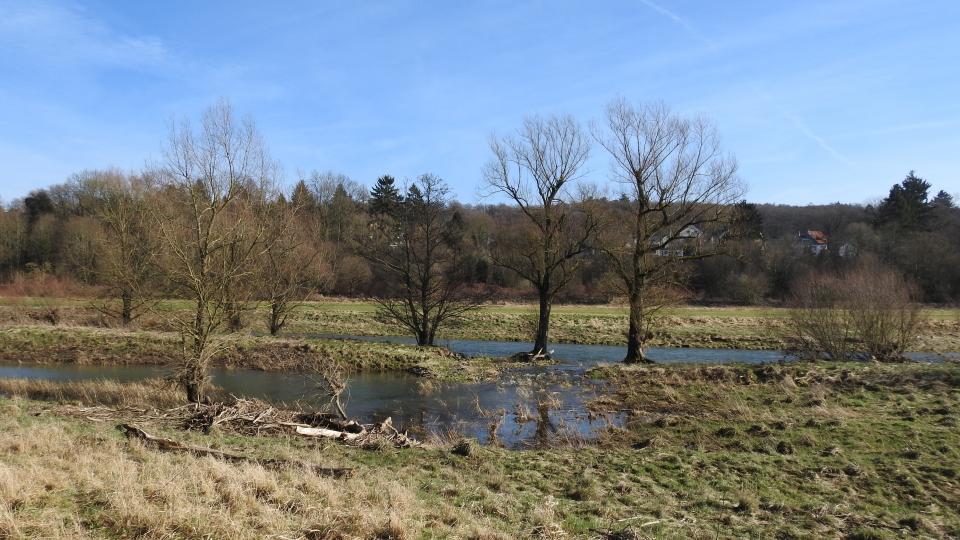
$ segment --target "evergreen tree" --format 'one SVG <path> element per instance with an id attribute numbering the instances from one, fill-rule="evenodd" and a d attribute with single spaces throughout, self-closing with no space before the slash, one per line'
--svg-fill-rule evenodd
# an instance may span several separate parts
<path id="1" fill-rule="evenodd" d="M 394 216 L 402 200 L 399 191 L 395 186 L 395 179 L 389 175 L 382 175 L 377 181 L 373 189 L 371 190 L 368 209 L 371 215 L 378 216 Z"/>
<path id="2" fill-rule="evenodd" d="M 733 222 L 734 232 L 739 236 L 743 238 L 754 239 L 762 238 L 763 234 L 763 218 L 755 204 L 749 203 L 745 200 L 742 200 L 733 206 Z"/>
<path id="3" fill-rule="evenodd" d="M 303 179 L 300 179 L 294 187 L 291 196 L 291 201 L 295 208 L 300 208 L 307 212 L 313 211 L 317 205 L 317 199 L 308 187 Z"/>
<path id="4" fill-rule="evenodd" d="M 46 190 L 33 190 L 23 201 L 23 205 L 26 211 L 28 229 L 32 228 L 41 215 L 54 212 L 52 201 L 49 194 Z"/>
<path id="5" fill-rule="evenodd" d="M 935 208 L 946 208 L 950 209 L 955 208 L 952 196 L 944 190 L 940 190 L 934 198 L 931 205 Z"/>
<path id="6" fill-rule="evenodd" d="M 877 219 L 878 225 L 885 225 L 892 224 L 906 230 L 920 230 L 925 228 L 928 224 L 931 206 L 928 202 L 928 191 L 931 186 L 930 183 L 916 176 L 914 171 L 910 171 L 906 178 L 899 184 L 895 184 L 891 189 L 887 198 L 882 201 L 877 210 Z"/>

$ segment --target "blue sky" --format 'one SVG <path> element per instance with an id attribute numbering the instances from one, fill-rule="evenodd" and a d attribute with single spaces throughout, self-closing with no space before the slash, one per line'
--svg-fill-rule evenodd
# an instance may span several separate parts
<path id="1" fill-rule="evenodd" d="M 791 203 L 864 202 L 877 198 L 912 168 L 940 189 L 960 193 L 960 1 L 746 1 L 640 0 L 576 2 L 87 2 L 0 2 L 0 200 L 7 202 L 87 168 L 117 167 L 133 170 L 157 160 L 171 118 L 197 118 L 201 110 L 223 96 L 256 121 L 289 181 L 300 171 L 335 170 L 369 186 L 383 172 L 404 178 L 431 171 L 447 179 L 463 202 L 478 202 L 481 166 L 489 158 L 488 137 L 513 131 L 527 113 L 571 113 L 586 123 L 600 115 L 606 102 L 619 95 L 633 101 L 663 100 L 680 113 L 712 116 L 721 131 L 726 149 L 737 156 L 751 201 Z M 601 183 L 609 173 L 606 158 L 596 149 L 588 177 Z"/>

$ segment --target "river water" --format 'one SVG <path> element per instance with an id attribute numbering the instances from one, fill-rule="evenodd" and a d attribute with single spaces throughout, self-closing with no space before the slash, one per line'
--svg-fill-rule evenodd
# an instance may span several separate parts
<path id="1" fill-rule="evenodd" d="M 583 377 L 585 370 L 597 364 L 620 361 L 625 353 L 624 347 L 558 344 L 552 348 L 557 364 L 507 370 L 499 382 L 439 383 L 402 372 L 363 373 L 351 375 L 346 400 L 346 413 L 362 422 L 375 422 L 391 416 L 395 424 L 419 437 L 435 434 L 459 434 L 475 438 L 484 443 L 495 441 L 510 447 L 541 444 L 558 437 L 594 437 L 604 428 L 622 423 L 623 415 L 616 410 L 597 417 L 586 410 L 585 403 L 604 390 L 604 384 Z M 213 383 L 232 395 L 259 398 L 273 402 L 314 408 L 322 404 L 315 397 L 316 382 L 307 375 L 299 373 L 244 370 L 213 370 Z M 62 364 L 0 364 L 0 377 L 42 379 L 59 381 L 109 379 L 127 382 L 166 375 L 164 368 L 145 366 L 93 366 Z M 649 356 L 657 362 L 715 364 L 736 362 L 753 364 L 784 361 L 783 353 L 776 351 L 752 351 L 721 349 L 649 349 Z M 506 357 L 529 349 L 529 343 L 465 340 L 451 340 L 438 343 L 466 356 Z M 411 344 L 411 339 L 399 337 L 313 336 L 320 337 Z M 943 358 L 936 355 L 912 355 L 915 360 L 935 361 Z"/>

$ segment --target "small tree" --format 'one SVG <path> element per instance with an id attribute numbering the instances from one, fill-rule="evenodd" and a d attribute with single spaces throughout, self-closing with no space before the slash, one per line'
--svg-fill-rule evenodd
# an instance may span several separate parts
<path id="1" fill-rule="evenodd" d="M 216 339 L 215 332 L 226 324 L 232 314 L 229 306 L 238 301 L 236 284 L 252 274 L 255 260 L 263 256 L 267 248 L 265 196 L 269 191 L 276 170 L 251 120 L 237 121 L 228 103 L 221 102 L 204 112 L 200 131 L 195 133 L 188 124 L 173 126 L 168 145 L 164 152 L 164 165 L 158 172 L 163 189 L 157 208 L 155 223 L 163 246 L 163 269 L 176 294 L 189 298 L 195 307 L 190 317 L 180 317 L 175 312 L 169 315 L 179 330 L 182 341 L 182 356 L 177 369 L 177 376 L 191 402 L 204 400 L 209 362 L 225 347 L 225 341 Z"/>
<path id="2" fill-rule="evenodd" d="M 535 287 L 538 297 L 538 318 L 532 356 L 546 354 L 551 311 L 555 296 L 572 280 L 580 263 L 579 257 L 587 248 L 587 242 L 596 230 L 597 222 L 572 195 L 571 189 L 579 179 L 589 155 L 589 143 L 579 125 L 571 116 L 546 118 L 532 117 L 525 120 L 516 137 L 491 140 L 490 146 L 495 158 L 484 169 L 484 176 L 491 193 L 504 195 L 520 208 L 525 224 L 506 230 L 491 255 L 495 263 L 512 271 Z"/>
<path id="3" fill-rule="evenodd" d="M 102 229 L 101 258 L 98 266 L 100 281 L 105 284 L 113 297 L 119 299 L 119 308 L 115 309 L 108 304 L 99 306 L 100 311 L 118 317 L 125 326 L 144 313 L 151 304 L 151 289 L 158 274 L 157 261 L 159 242 L 147 210 L 149 203 L 151 180 L 147 177 L 126 178 L 118 173 L 107 173 L 102 179 L 104 183 L 102 197 L 96 211 L 96 216 Z"/>
<path id="4" fill-rule="evenodd" d="M 597 129 L 595 136 L 611 157 L 613 178 L 622 188 L 622 201 L 615 211 L 612 222 L 598 243 L 601 250 L 606 253 L 630 306 L 626 362 L 646 362 L 644 343 L 652 334 L 652 327 L 664 307 L 679 297 L 675 292 L 684 287 L 688 270 L 684 261 L 712 256 L 721 252 L 721 232 L 731 220 L 730 206 L 741 194 L 734 160 L 721 153 L 719 138 L 713 126 L 703 119 L 688 119 L 673 115 L 662 103 L 635 108 L 621 100 L 612 103 L 607 109 L 605 130 Z"/>
<path id="5" fill-rule="evenodd" d="M 855 333 L 849 313 L 844 308 L 847 304 L 845 287 L 841 280 L 833 275 L 809 276 L 803 280 L 798 291 L 794 294 L 787 339 L 795 353 L 812 360 L 822 357 L 834 360 L 842 360 L 849 357 Z"/>
<path id="6" fill-rule="evenodd" d="M 277 335 L 286 323 L 288 317 L 319 285 L 331 276 L 318 241 L 317 227 L 313 215 L 294 202 L 288 203 L 281 198 L 273 204 L 268 227 L 268 246 L 261 260 L 261 267 L 257 280 L 261 288 L 260 296 L 269 306 L 268 329 L 272 335 Z"/>
<path id="7" fill-rule="evenodd" d="M 917 330 L 922 320 L 917 289 L 899 273 L 888 268 L 863 266 L 847 275 L 844 281 L 852 326 L 862 345 L 862 349 L 867 357 L 883 361 L 898 360 L 916 343 Z"/>
<path id="8" fill-rule="evenodd" d="M 463 232 L 457 223 L 448 201 L 448 187 L 440 178 L 430 174 L 424 174 L 411 184 L 392 225 L 373 232 L 364 250 L 365 256 L 382 269 L 395 286 L 395 291 L 375 297 L 379 307 L 378 315 L 407 329 L 415 336 L 418 345 L 434 346 L 436 334 L 443 325 L 454 321 L 478 305 L 477 300 L 465 296 L 465 277 L 457 271 Z"/>

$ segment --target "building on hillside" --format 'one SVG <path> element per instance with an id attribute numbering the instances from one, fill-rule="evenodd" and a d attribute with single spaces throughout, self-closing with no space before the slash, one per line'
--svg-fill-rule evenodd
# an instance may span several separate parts
<path id="1" fill-rule="evenodd" d="M 676 234 L 667 233 L 660 235 L 656 235 L 651 238 L 651 247 L 656 248 L 655 253 L 658 256 L 669 256 L 682 257 L 691 255 L 695 252 L 699 245 L 703 236 L 703 231 L 695 225 L 690 225 L 685 227 Z"/>
<path id="2" fill-rule="evenodd" d="M 857 255 L 857 248 L 854 244 L 848 243 L 843 243 L 837 251 L 838 255 L 843 258 L 854 257 Z"/>
<path id="3" fill-rule="evenodd" d="M 829 251 L 829 238 L 824 232 L 816 230 L 808 230 L 798 233 L 798 243 L 802 249 L 816 255 Z"/>

